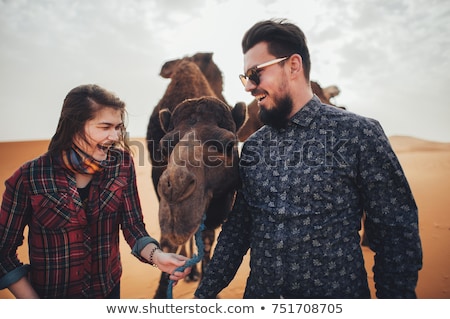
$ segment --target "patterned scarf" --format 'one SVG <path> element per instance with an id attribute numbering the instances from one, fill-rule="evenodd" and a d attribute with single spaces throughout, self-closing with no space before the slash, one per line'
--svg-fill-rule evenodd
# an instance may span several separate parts
<path id="1" fill-rule="evenodd" d="M 65 149 L 62 153 L 62 158 L 64 163 L 67 168 L 75 173 L 88 174 L 92 175 L 103 170 L 102 162 L 96 160 L 91 156 L 87 154 L 77 146 L 73 144 L 71 149 L 67 151 Z"/>

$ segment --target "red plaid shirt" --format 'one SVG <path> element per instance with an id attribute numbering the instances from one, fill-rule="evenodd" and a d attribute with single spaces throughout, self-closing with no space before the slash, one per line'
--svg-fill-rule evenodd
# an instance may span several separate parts
<path id="1" fill-rule="evenodd" d="M 85 210 L 78 192 L 74 175 L 62 165 L 61 159 L 45 154 L 38 158 L 25 164 L 7 180 L 0 213 L 0 289 L 8 286 L 26 273 L 26 267 L 17 259 L 17 247 L 22 245 L 24 228 L 28 226 L 28 237 L 30 264 L 28 276 L 33 286 L 41 298 L 102 298 L 108 295 L 120 280 L 122 271 L 119 248 L 119 227 L 122 228 L 123 235 L 130 247 L 134 247 L 138 240 L 148 235 L 144 223 L 137 188 L 133 161 L 129 153 L 122 151 L 109 159 L 113 161 L 100 173 L 94 174 L 90 187 L 87 207 Z M 135 254 L 142 262 L 144 260 Z"/>

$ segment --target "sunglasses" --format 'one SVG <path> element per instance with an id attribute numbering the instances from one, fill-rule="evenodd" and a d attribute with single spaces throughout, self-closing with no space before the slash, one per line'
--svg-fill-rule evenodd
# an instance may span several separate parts
<path id="1" fill-rule="evenodd" d="M 261 64 L 251 68 L 247 70 L 245 74 L 240 74 L 239 77 L 241 81 L 244 86 L 245 87 L 249 80 L 256 84 L 257 85 L 259 85 L 260 81 L 259 72 L 263 69 L 267 67 L 281 62 L 289 58 L 289 56 L 286 57 L 278 58 Z"/>

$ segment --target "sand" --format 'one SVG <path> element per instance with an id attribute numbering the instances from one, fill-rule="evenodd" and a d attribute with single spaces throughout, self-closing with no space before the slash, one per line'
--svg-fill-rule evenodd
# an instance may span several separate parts
<path id="1" fill-rule="evenodd" d="M 390 140 L 399 158 L 410 184 L 419 209 L 419 224 L 424 253 L 424 265 L 419 274 L 419 279 L 416 291 L 418 298 L 450 298 L 450 215 L 448 211 L 450 204 L 450 143 L 441 143 L 404 136 L 392 136 Z M 121 237 L 121 249 L 123 262 L 122 291 L 122 298 L 152 298 L 156 289 L 161 271 L 140 262 L 130 254 L 130 249 Z M 152 236 L 159 238 L 158 211 L 158 203 L 151 182 L 151 170 L 143 138 L 132 140 L 132 146 L 135 151 L 135 160 L 139 192 L 147 228 Z M 3 181 L 11 175 L 22 163 L 35 157 L 46 151 L 49 141 L 26 141 L 24 142 L 6 142 L 0 143 L 0 152 L 2 156 L 0 162 L 0 194 L 4 193 L 4 186 Z M 249 269 L 248 264 L 248 256 L 246 256 L 236 276 L 229 286 L 222 291 L 219 298 L 242 298 L 244 288 Z M 198 283 L 181 281 L 173 290 L 173 298 L 191 299 Z M 373 254 L 369 249 L 363 248 L 373 299 L 375 295 L 371 269 L 373 265 Z M 24 262 L 28 261 L 26 244 L 18 250 L 19 256 Z M 7 289 L 0 290 L 0 298 L 14 298 Z"/>

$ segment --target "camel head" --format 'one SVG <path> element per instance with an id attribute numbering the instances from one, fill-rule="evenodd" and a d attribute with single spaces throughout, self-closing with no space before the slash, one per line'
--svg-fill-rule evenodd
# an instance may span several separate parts
<path id="1" fill-rule="evenodd" d="M 178 67 L 178 64 L 183 61 L 189 61 L 195 63 L 199 68 L 203 74 L 217 97 L 224 102 L 226 101 L 223 95 L 223 78 L 221 70 L 218 67 L 213 60 L 213 53 L 209 52 L 199 52 L 191 56 L 186 56 L 180 59 L 176 59 L 165 62 L 162 67 L 160 72 L 160 76 L 164 78 L 172 78 L 173 73 L 175 72 Z"/>
<path id="2" fill-rule="evenodd" d="M 223 222 L 231 208 L 234 197 L 234 192 L 239 184 L 238 157 L 236 130 L 236 123 L 242 123 L 245 113 L 236 111 L 215 97 L 203 97 L 194 99 L 188 99 L 178 105 L 171 113 L 167 110 L 161 110 L 160 115 L 161 126 L 165 129 L 166 134 L 160 141 L 163 153 L 168 159 L 167 168 L 160 177 L 157 189 L 160 197 L 159 216 L 161 232 L 173 245 L 180 245 L 186 242 L 196 231 L 200 225 L 203 215 L 206 214 L 205 226 L 210 227 L 217 227 Z"/>

